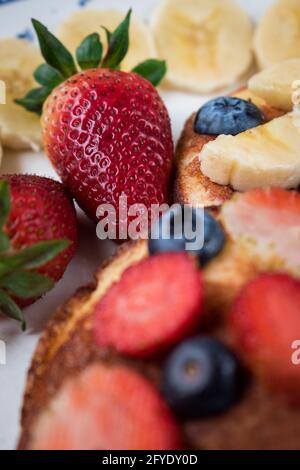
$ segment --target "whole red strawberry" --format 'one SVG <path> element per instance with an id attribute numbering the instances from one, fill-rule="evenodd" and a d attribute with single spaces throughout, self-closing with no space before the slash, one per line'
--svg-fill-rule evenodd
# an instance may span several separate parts
<path id="1" fill-rule="evenodd" d="M 137 204 L 144 204 L 148 210 L 152 204 L 161 204 L 167 202 L 173 152 L 173 146 L 169 115 L 163 102 L 152 84 L 157 84 L 162 78 L 166 70 L 165 62 L 150 60 L 138 66 L 131 72 L 127 73 L 117 70 L 128 49 L 128 31 L 131 11 L 125 19 L 113 33 L 108 33 L 108 52 L 102 61 L 102 46 L 97 32 L 85 39 L 77 51 L 77 61 L 84 72 L 78 73 L 74 60 L 71 55 L 64 47 L 41 23 L 33 20 L 43 54 L 47 62 L 36 71 L 35 77 L 43 86 L 18 102 L 30 110 L 42 112 L 42 121 L 45 149 L 47 154 L 63 182 L 89 217 L 97 221 L 96 213 L 99 205 L 108 203 L 113 205 L 118 213 L 120 195 L 128 196 L 128 205 Z M 43 108 L 44 99 L 53 89 Z"/>
<path id="2" fill-rule="evenodd" d="M 1 177 L 0 184 L 0 312 L 23 322 L 22 313 L 19 308 L 30 304 L 48 290 L 61 278 L 75 251 L 77 243 L 77 223 L 75 210 L 72 200 L 60 183 L 48 178 L 29 175 L 10 175 Z"/>
<path id="3" fill-rule="evenodd" d="M 90 217 L 95 219 L 98 206 L 103 203 L 109 203 L 118 208 L 120 195 L 125 194 L 128 198 L 128 205 L 143 203 L 148 207 L 152 204 L 160 204 L 167 202 L 170 171 L 173 148 L 172 143 L 169 118 L 165 106 L 151 83 L 138 75 L 112 70 L 90 70 L 82 74 L 76 75 L 61 85 L 53 92 L 45 103 L 42 122 L 44 134 L 44 143 L 47 154 L 63 182 L 74 196 L 81 207 Z"/>

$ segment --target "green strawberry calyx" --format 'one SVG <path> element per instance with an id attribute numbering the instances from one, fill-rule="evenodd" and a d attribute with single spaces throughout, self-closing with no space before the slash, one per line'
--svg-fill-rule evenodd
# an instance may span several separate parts
<path id="1" fill-rule="evenodd" d="M 5 225 L 8 219 L 11 208 L 11 199 L 9 183 L 6 179 L 1 179 L 0 184 L 0 313 L 21 322 L 23 331 L 26 327 L 24 316 L 22 311 L 14 299 L 30 299 L 37 298 L 53 288 L 54 282 L 51 278 L 36 271 L 54 258 L 68 247 L 70 243 L 67 239 L 42 241 L 23 249 L 17 251 L 13 248 L 5 231 Z"/>
<path id="2" fill-rule="evenodd" d="M 99 33 L 96 32 L 91 34 L 84 39 L 76 50 L 76 62 L 72 55 L 64 45 L 41 23 L 35 19 L 32 19 L 32 23 L 37 35 L 42 55 L 46 62 L 38 67 L 34 73 L 34 78 L 41 86 L 28 92 L 24 98 L 18 99 L 15 102 L 27 110 L 38 114 L 42 113 L 43 105 L 46 99 L 57 86 L 78 72 L 77 63 L 82 71 L 95 68 L 101 68 L 120 69 L 120 65 L 127 53 L 130 45 L 129 36 L 130 23 L 132 10 L 130 9 L 125 18 L 113 32 L 104 27 L 108 46 L 107 53 L 103 56 L 103 46 L 101 42 Z M 164 77 L 167 71 L 166 61 L 154 59 L 149 59 L 132 68 L 132 72 L 137 73 L 151 82 L 154 86 L 158 85 Z"/>

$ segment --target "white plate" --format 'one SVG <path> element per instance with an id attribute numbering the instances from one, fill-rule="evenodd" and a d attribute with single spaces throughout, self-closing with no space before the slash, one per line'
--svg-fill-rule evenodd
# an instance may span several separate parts
<path id="1" fill-rule="evenodd" d="M 7 365 L 0 365 L 0 449 L 11 449 L 15 447 L 19 430 L 19 415 L 26 374 L 32 354 L 40 333 L 57 307 L 79 287 L 89 282 L 96 269 L 105 258 L 113 252 L 114 248 L 112 244 L 97 240 L 94 226 L 80 213 L 80 246 L 77 254 L 68 269 L 63 280 L 57 285 L 53 291 L 26 311 L 29 328 L 25 334 L 20 334 L 19 326 L 12 321 L 0 320 L 0 339 L 6 343 L 7 353 Z M 115 7 L 125 11 L 131 6 L 136 14 L 146 19 L 150 16 L 152 9 L 160 0 L 14 0 L 0 0 L 0 37 L 13 36 L 26 32 L 31 31 L 30 18 L 35 17 L 51 28 L 55 29 L 60 21 L 73 11 L 85 3 L 87 7 Z M 48 161 L 44 155 L 31 152 L 23 153 L 17 153 L 5 151 L 1 173 L 34 173 L 47 176 L 56 176 Z M 198 108 L 207 97 L 174 92 L 164 93 L 164 98 L 171 114 L 174 136 L 176 140 L 185 120 L 191 112 Z M 272 0 L 260 0 L 239 0 L 255 20 Z"/>

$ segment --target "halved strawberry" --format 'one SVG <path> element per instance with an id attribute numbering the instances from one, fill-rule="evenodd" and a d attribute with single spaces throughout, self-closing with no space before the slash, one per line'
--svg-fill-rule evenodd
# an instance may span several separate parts
<path id="1" fill-rule="evenodd" d="M 250 254 L 256 260 L 258 267 L 264 270 L 284 270 L 296 276 L 300 276 L 300 194 L 294 191 L 273 188 L 275 189 L 260 189 L 237 195 L 222 207 L 221 218 L 227 232 L 234 241 L 242 246 L 244 252 Z"/>
<path id="2" fill-rule="evenodd" d="M 48 409 L 38 418 L 30 448 L 34 450 L 167 450 L 178 449 L 182 447 L 179 430 L 167 406 L 153 386 L 133 370 L 123 366 L 115 366 L 109 367 L 98 363 L 87 368 L 78 376 L 68 381 L 50 404 Z"/>
<path id="3" fill-rule="evenodd" d="M 240 350 L 255 372 L 276 392 L 285 397 L 288 402 L 300 405 L 300 367 L 293 364 L 292 359 L 293 351 L 292 346 L 294 342 L 300 338 L 300 282 L 284 274 L 266 274 L 258 277 L 243 288 L 239 297 L 233 306 L 231 318 L 236 340 Z"/>
<path id="4" fill-rule="evenodd" d="M 154 353 L 175 343 L 191 332 L 193 327 L 200 321 L 203 301 L 203 292 L 202 277 L 196 266 L 195 261 L 185 253 L 168 253 L 150 257 L 131 267 L 126 270 L 118 283 L 114 284 L 106 294 L 95 307 L 95 315 L 94 326 L 96 342 L 100 346 L 110 346 L 119 352 L 133 356 L 142 357 Z"/>

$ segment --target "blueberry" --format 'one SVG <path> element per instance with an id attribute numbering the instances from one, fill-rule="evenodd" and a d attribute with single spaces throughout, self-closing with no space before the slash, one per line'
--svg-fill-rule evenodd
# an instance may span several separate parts
<path id="1" fill-rule="evenodd" d="M 203 266 L 213 258 L 219 254 L 223 248 L 225 243 L 225 235 L 223 230 L 219 222 L 207 212 L 205 210 L 204 217 L 204 244 L 202 249 L 198 253 L 201 265 Z"/>
<path id="2" fill-rule="evenodd" d="M 219 135 L 221 134 L 232 135 L 236 135 L 247 130 L 258 126 L 264 123 L 264 117 L 259 108 L 252 103 L 235 97 L 219 97 L 208 102 L 199 110 L 196 116 L 194 124 L 194 131 L 199 134 Z"/>
<path id="3" fill-rule="evenodd" d="M 196 230 L 196 224 L 198 223 L 202 232 L 203 224 L 203 211 L 190 208 L 184 212 L 184 207 L 177 205 L 170 210 L 164 213 L 154 224 L 149 242 L 149 251 L 151 255 L 166 252 L 178 252 L 185 251 L 187 240 L 184 231 L 184 225 L 190 223 L 193 230 Z"/>
<path id="4" fill-rule="evenodd" d="M 175 208 L 163 214 L 153 227 L 153 237 L 150 238 L 148 243 L 150 255 L 165 252 L 172 252 L 189 251 L 198 257 L 201 265 L 203 266 L 221 251 L 225 242 L 225 236 L 221 225 L 206 211 L 188 206 L 184 207 L 180 206 L 176 206 Z"/>
<path id="5" fill-rule="evenodd" d="M 235 355 L 222 343 L 210 337 L 199 336 L 188 340 L 178 346 L 168 358 L 163 368 L 162 387 L 162 392 L 170 406 L 179 417 L 187 419 L 195 419 L 224 412 L 236 403 L 241 396 L 244 380 L 242 368 Z"/>

